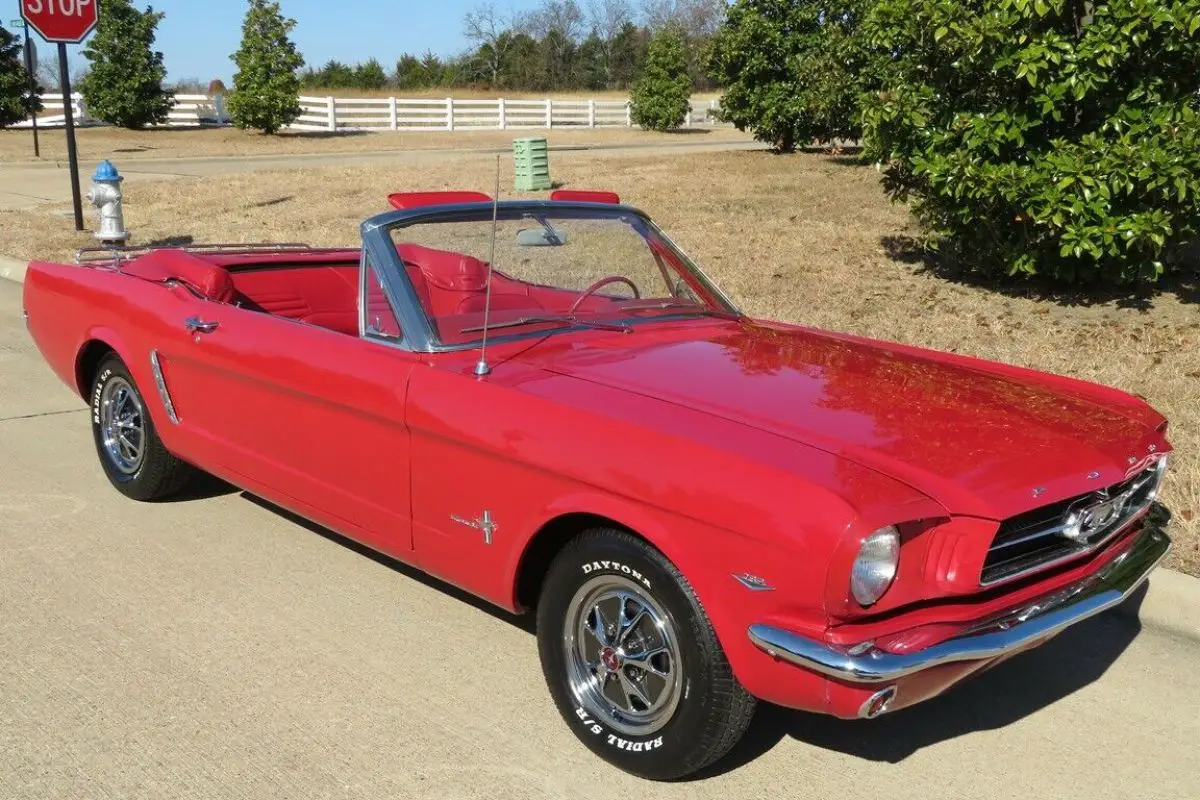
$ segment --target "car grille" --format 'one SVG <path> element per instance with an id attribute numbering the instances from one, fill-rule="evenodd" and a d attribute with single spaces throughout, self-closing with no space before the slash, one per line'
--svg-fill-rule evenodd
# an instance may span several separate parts
<path id="1" fill-rule="evenodd" d="M 1013 579 L 1044 569 L 1100 547 L 1149 506 L 1156 496 L 1165 468 L 1165 459 L 1160 459 L 1137 474 L 1103 490 L 1074 497 L 1025 512 L 1002 522 L 986 556 L 980 584 L 986 586 Z M 1111 501 L 1101 510 L 1110 516 L 1094 526 L 1071 527 L 1072 516 L 1105 501 Z"/>

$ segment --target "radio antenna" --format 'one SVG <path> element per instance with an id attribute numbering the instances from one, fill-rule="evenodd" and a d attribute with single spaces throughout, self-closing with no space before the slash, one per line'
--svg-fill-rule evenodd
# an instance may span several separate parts
<path id="1" fill-rule="evenodd" d="M 496 159 L 495 182 L 495 192 L 493 197 L 492 222 L 486 282 L 485 304 L 481 347 L 479 360 L 476 365 L 474 371 L 475 376 L 481 378 L 490 374 L 491 369 L 486 359 L 486 351 L 489 328 L 490 304 L 492 288 L 492 275 L 498 224 L 498 206 L 500 190 L 500 170 L 501 156 L 497 154 Z"/>

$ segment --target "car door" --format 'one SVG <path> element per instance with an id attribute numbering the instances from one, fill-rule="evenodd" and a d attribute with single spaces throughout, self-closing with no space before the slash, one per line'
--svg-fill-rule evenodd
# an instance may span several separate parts
<path id="1" fill-rule="evenodd" d="M 198 453 L 201 464 L 256 493 L 391 553 L 412 549 L 409 462 L 410 437 L 405 421 L 405 393 L 416 358 L 412 353 L 368 339 L 248 309 L 194 298 L 178 307 L 177 333 L 157 355 L 175 410 L 179 432 L 189 440 L 189 452 Z M 378 302 L 373 300 L 374 314 L 380 316 Z"/>

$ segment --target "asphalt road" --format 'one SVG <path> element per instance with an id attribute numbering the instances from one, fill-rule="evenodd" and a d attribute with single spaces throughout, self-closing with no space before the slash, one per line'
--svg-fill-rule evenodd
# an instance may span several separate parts
<path id="1" fill-rule="evenodd" d="M 653 798 L 930 800 L 934 798 L 1200 798 L 1200 643 L 1111 614 L 1096 618 L 938 700 L 867 724 L 766 709 L 734 757 L 703 780 L 667 785 L 640 781 L 609 768 L 575 742 L 544 692 L 533 638 L 521 623 L 478 607 L 454 591 L 229 489 L 211 485 L 199 496 L 154 506 L 125 500 L 108 486 L 95 461 L 86 411 L 41 362 L 20 321 L 20 285 L 0 283 L 0 799 L 153 798 Z"/>

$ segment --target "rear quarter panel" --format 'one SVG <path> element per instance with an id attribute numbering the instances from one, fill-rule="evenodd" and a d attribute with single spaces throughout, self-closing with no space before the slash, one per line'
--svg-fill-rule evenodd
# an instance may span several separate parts
<path id="1" fill-rule="evenodd" d="M 154 330 L 162 325 L 158 311 L 168 289 L 109 270 L 44 262 L 34 262 L 29 265 L 24 287 L 24 303 L 30 335 L 45 359 L 57 376 L 85 400 L 91 387 L 80 384 L 79 357 L 90 341 L 102 341 L 122 358 L 140 387 L 154 387 L 148 357 Z M 164 426 L 165 411 L 156 392 L 143 390 L 152 417 L 166 444 L 171 447 L 169 426 Z"/>

